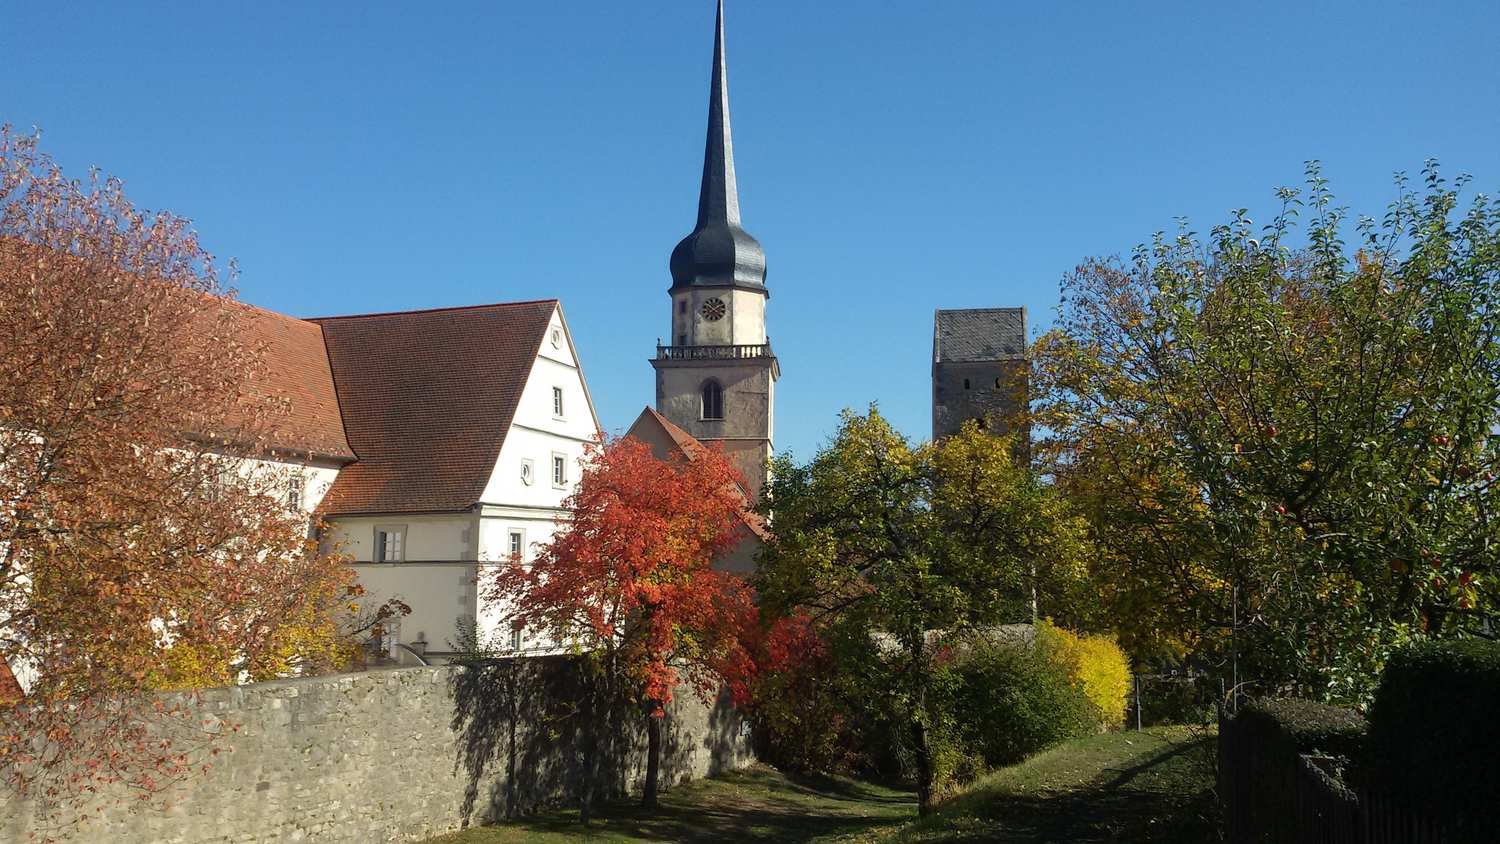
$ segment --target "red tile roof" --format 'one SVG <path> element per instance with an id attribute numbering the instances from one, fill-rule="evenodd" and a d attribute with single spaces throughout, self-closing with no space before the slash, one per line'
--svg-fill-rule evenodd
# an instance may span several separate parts
<path id="1" fill-rule="evenodd" d="M 649 420 L 659 426 L 689 461 L 695 460 L 710 448 L 648 405 L 629 429 L 632 434 L 636 427 Z M 763 540 L 770 540 L 770 533 L 765 519 L 751 508 L 748 495 L 741 485 L 737 490 L 742 502 L 740 513 L 741 520 L 749 531 Z"/>
<path id="2" fill-rule="evenodd" d="M 322 329 L 314 323 L 233 301 L 232 306 L 242 310 L 239 331 L 246 345 L 261 349 L 263 368 L 253 378 L 250 386 L 263 396 L 283 400 L 288 415 L 273 419 L 271 447 L 342 461 L 353 460 L 355 454 L 346 438 Z"/>
<path id="3" fill-rule="evenodd" d="M 0 657 L 0 706 L 7 705 L 22 700 L 25 696 L 19 683 L 14 676 L 8 664 L 4 659 Z"/>
<path id="4" fill-rule="evenodd" d="M 321 507 L 326 514 L 444 512 L 467 510 L 480 501 L 556 306 L 556 300 L 314 319 L 308 323 L 321 326 L 349 444 L 359 459 L 342 470 Z"/>

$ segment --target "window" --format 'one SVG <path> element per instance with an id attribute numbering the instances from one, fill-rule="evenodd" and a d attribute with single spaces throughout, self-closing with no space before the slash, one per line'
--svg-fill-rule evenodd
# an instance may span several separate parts
<path id="1" fill-rule="evenodd" d="M 687 310 L 687 301 L 684 299 L 678 301 L 678 314 L 686 314 Z"/>
<path id="2" fill-rule="evenodd" d="M 520 627 L 513 626 L 511 630 L 510 639 L 510 650 L 513 652 L 519 652 L 522 648 L 523 641 L 522 636 L 522 631 Z"/>
<path id="3" fill-rule="evenodd" d="M 971 385 L 970 383 L 970 379 L 966 378 L 963 381 L 963 387 L 965 390 L 970 389 Z"/>
<path id="4" fill-rule="evenodd" d="M 520 530 L 510 530 L 508 536 L 508 552 L 509 556 L 512 561 L 522 561 L 524 558 L 524 532 Z"/>
<path id="5" fill-rule="evenodd" d="M 567 482 L 567 459 L 565 455 L 555 454 L 552 457 L 552 480 L 555 487 L 561 488 L 565 486 Z"/>
<path id="6" fill-rule="evenodd" d="M 552 387 L 553 401 L 553 413 L 554 417 L 561 418 L 564 414 L 563 391 L 561 387 Z"/>
<path id="7" fill-rule="evenodd" d="M 717 381 L 709 380 L 703 384 L 701 391 L 701 418 L 707 420 L 723 420 L 723 393 L 721 385 Z"/>
<path id="8" fill-rule="evenodd" d="M 395 562 L 404 560 L 404 526 L 383 526 L 375 528 L 375 537 L 374 560 L 378 562 Z"/>
<path id="9" fill-rule="evenodd" d="M 226 492 L 235 486 L 237 479 L 237 474 L 233 465 L 227 458 L 223 459 L 214 458 L 214 464 L 212 468 L 213 475 L 206 490 L 206 497 L 212 501 L 218 501 L 224 498 Z"/>
<path id="10" fill-rule="evenodd" d="M 678 339 L 678 345 L 683 346 L 687 345 L 687 335 L 685 332 L 679 334 Z"/>
<path id="11" fill-rule="evenodd" d="M 555 348 L 560 348 L 562 343 L 562 335 L 560 329 L 554 327 L 551 331 L 550 337 L 551 345 Z"/>
<path id="12" fill-rule="evenodd" d="M 299 512 L 303 509 L 304 481 L 300 476 L 289 477 L 286 493 L 285 504 L 288 511 L 294 513 Z"/>

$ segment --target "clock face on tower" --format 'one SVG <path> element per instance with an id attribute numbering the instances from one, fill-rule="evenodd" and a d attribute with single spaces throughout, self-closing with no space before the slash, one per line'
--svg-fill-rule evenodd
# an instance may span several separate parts
<path id="1" fill-rule="evenodd" d="M 720 320 L 726 314 L 727 310 L 725 303 L 722 299 L 715 297 L 704 301 L 700 309 L 700 312 L 704 319 L 711 322 Z"/>

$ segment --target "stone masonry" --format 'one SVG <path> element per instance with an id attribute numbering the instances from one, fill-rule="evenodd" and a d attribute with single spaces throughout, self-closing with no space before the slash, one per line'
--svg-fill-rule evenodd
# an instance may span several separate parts
<path id="1" fill-rule="evenodd" d="M 57 814 L 0 795 L 0 841 L 26 841 L 29 834 L 66 841 L 157 842 L 249 842 L 276 841 L 383 842 L 410 841 L 533 811 L 540 805 L 572 798 L 579 789 L 583 741 L 576 716 L 577 674 L 567 657 L 507 660 L 482 669 L 449 666 L 403 669 L 264 683 L 202 692 L 201 712 L 238 726 L 208 772 L 166 794 L 165 808 L 148 808 L 112 798 Z M 663 751 L 664 786 L 748 764 L 753 759 L 743 722 L 723 701 L 707 707 L 683 688 L 668 715 Z M 640 713 L 627 713 L 602 766 L 613 776 L 610 792 L 638 789 L 644 765 L 644 738 Z M 96 807 L 103 810 L 96 819 L 77 822 Z"/>

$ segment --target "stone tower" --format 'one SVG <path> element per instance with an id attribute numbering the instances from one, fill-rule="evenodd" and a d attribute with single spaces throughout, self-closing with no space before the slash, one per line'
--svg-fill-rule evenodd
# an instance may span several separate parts
<path id="1" fill-rule="evenodd" d="M 656 410 L 702 442 L 720 445 L 744 475 L 752 498 L 757 498 L 767 478 L 772 450 L 775 384 L 780 372 L 766 333 L 765 313 L 767 298 L 765 256 L 757 240 L 742 229 L 732 148 L 724 42 L 723 1 L 718 2 L 705 154 L 696 226 L 671 252 L 671 334 L 667 346 L 659 343 L 652 364 L 656 371 Z"/>
<path id="2" fill-rule="evenodd" d="M 976 420 L 992 433 L 1003 434 L 1009 430 L 1008 421 L 1025 405 L 1028 395 L 1028 369 L 1025 351 L 1026 317 L 1025 308 L 991 308 L 987 309 L 938 310 L 935 315 L 932 381 L 932 412 L 933 438 L 938 439 L 956 433 L 965 421 Z M 1019 446 L 1025 454 L 1024 436 Z"/>

